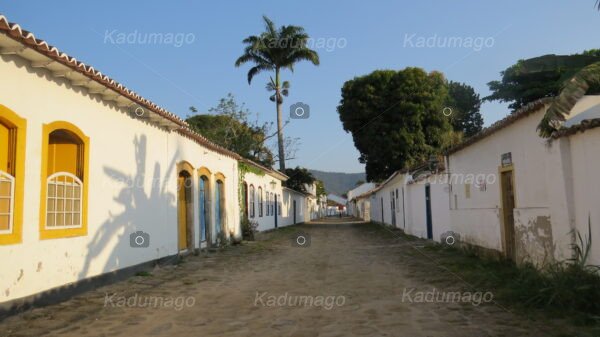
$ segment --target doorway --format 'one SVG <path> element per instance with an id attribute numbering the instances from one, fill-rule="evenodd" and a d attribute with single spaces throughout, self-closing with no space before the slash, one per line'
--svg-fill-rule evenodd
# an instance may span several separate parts
<path id="1" fill-rule="evenodd" d="M 193 248 L 192 232 L 193 224 L 193 213 L 192 190 L 192 177 L 190 173 L 184 170 L 179 172 L 178 179 L 178 201 L 177 205 L 178 211 L 178 247 L 180 251 Z"/>
<path id="2" fill-rule="evenodd" d="M 245 218 L 245 219 L 249 219 L 249 209 L 248 204 L 249 206 L 249 201 L 248 186 L 246 182 L 244 182 L 242 186 L 243 204 L 243 209 L 242 211 Z"/>
<path id="3" fill-rule="evenodd" d="M 224 208 L 225 206 L 223 200 L 224 194 L 223 183 L 221 180 L 217 180 L 216 184 L 215 193 L 215 232 L 218 236 L 224 228 L 223 224 L 224 220 Z"/>
<path id="4" fill-rule="evenodd" d="M 428 183 L 425 187 L 425 191 L 426 211 L 426 215 L 427 235 L 427 239 L 433 239 L 432 220 L 431 196 L 431 189 L 429 184 Z"/>
<path id="5" fill-rule="evenodd" d="M 515 248 L 514 210 L 515 206 L 514 179 L 514 172 L 512 168 L 503 168 L 501 171 L 501 192 L 503 220 L 505 254 L 508 259 L 515 260 L 516 255 Z"/>
<path id="6" fill-rule="evenodd" d="M 391 207 L 391 223 L 393 227 L 396 227 L 396 202 L 394 196 L 396 195 L 397 197 L 397 188 L 396 190 L 396 194 L 394 194 L 394 191 L 391 191 L 390 197 Z"/>
<path id="7" fill-rule="evenodd" d="M 199 204 L 200 226 L 200 242 L 206 242 L 208 235 L 207 225 L 209 222 L 208 214 L 209 206 L 208 207 L 209 197 L 208 189 L 209 187 L 208 178 L 205 176 L 201 176 L 199 180 Z"/>
<path id="8" fill-rule="evenodd" d="M 296 219 L 297 207 L 296 200 L 293 200 L 293 224 L 296 224 L 297 220 Z"/>
<path id="9" fill-rule="evenodd" d="M 274 196 L 274 213 L 273 211 L 274 219 L 274 224 L 275 228 L 278 228 L 278 196 L 276 193 Z"/>
<path id="10" fill-rule="evenodd" d="M 381 210 L 381 222 L 384 223 L 385 223 L 384 218 L 384 206 L 383 197 L 380 198 Z"/>

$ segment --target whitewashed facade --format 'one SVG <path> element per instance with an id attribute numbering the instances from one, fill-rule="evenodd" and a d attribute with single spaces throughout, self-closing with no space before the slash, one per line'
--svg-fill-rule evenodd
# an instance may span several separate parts
<path id="1" fill-rule="evenodd" d="M 308 196 L 282 187 L 285 175 L 243 159 L 238 155 L 214 144 L 190 130 L 184 121 L 92 68 L 57 50 L 0 16 L 0 160 L 0 260 L 4 261 L 0 275 L 0 312 L 31 303 L 47 295 L 53 296 L 65 289 L 70 290 L 87 281 L 170 257 L 219 244 L 223 240 L 241 240 L 241 219 L 243 215 L 241 186 L 252 184 L 269 194 L 270 216 L 260 220 L 259 230 L 275 228 L 275 218 L 284 226 L 309 220 Z M 264 175 L 248 174 L 240 181 L 240 167 L 242 163 L 264 171 Z M 296 222 L 290 210 L 295 201 L 297 208 Z"/>
<path id="2" fill-rule="evenodd" d="M 414 172 L 397 172 L 378 187 L 351 200 L 361 210 L 368 202 L 370 213 L 360 217 L 400 228 L 410 234 L 443 242 L 448 232 L 461 242 L 503 253 L 518 262 L 528 261 L 538 265 L 554 260 L 563 260 L 571 257 L 571 244 L 575 242 L 574 231 L 580 233 L 584 239 L 588 237 L 588 223 L 591 223 L 592 243 L 600 241 L 600 211 L 593 205 L 600 197 L 600 187 L 593 175 L 600 167 L 600 161 L 594 152 L 600 143 L 600 132 L 596 126 L 600 124 L 600 96 L 585 96 L 573 108 L 566 125 L 572 127 L 549 140 L 539 137 L 536 128 L 552 101 L 545 99 L 535 102 L 487 129 L 472 139 L 449 151 L 445 159 L 445 171 L 424 177 Z M 597 265 L 600 261 L 600 246 L 593 243 L 589 263 Z M 414 176 L 421 177 L 415 181 Z"/>

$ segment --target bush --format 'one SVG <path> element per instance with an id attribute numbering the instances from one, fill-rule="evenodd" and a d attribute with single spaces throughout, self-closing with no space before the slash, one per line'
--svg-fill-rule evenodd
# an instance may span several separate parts
<path id="1" fill-rule="evenodd" d="M 250 241 L 254 240 L 254 236 L 257 231 L 258 223 L 253 221 L 251 221 L 247 218 L 243 217 L 241 222 L 242 236 L 244 240 L 248 240 Z"/>

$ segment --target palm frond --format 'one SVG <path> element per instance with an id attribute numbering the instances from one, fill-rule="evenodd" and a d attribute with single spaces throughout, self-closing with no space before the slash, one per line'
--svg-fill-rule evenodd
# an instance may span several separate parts
<path id="1" fill-rule="evenodd" d="M 570 80 L 566 82 L 563 88 L 544 116 L 537 128 L 539 132 L 540 136 L 547 138 L 553 135 L 551 134 L 560 129 L 578 100 L 585 95 L 591 85 L 600 84 L 600 61 L 589 65 L 583 68 L 573 76 Z"/>
<path id="2" fill-rule="evenodd" d="M 266 30 L 271 36 L 276 37 L 278 36 L 278 33 L 276 28 L 274 22 L 265 15 L 263 15 L 263 20 L 265 24 L 265 28 Z"/>
<path id="3" fill-rule="evenodd" d="M 250 84 L 254 76 L 263 71 L 267 71 L 272 70 L 272 68 L 264 65 L 259 65 L 252 67 L 248 72 L 247 77 L 249 85 Z"/>
<path id="4" fill-rule="evenodd" d="M 315 65 L 319 65 L 319 57 L 316 51 L 312 50 L 307 47 L 308 35 L 302 27 L 290 25 L 277 28 L 272 20 L 265 16 L 262 17 L 265 25 L 265 30 L 259 35 L 253 35 L 249 36 L 243 40 L 244 46 L 244 53 L 235 61 L 235 66 L 238 67 L 246 63 L 252 63 L 253 67 L 248 71 L 248 83 L 250 84 L 254 76 L 264 71 L 271 71 L 275 70 L 288 69 L 293 72 L 294 68 L 294 64 L 300 61 L 310 61 Z M 283 96 L 289 95 L 289 82 L 283 82 L 280 88 L 279 97 L 271 97 L 278 102 L 283 102 Z M 269 83 L 265 84 L 268 91 L 277 91 L 277 83 L 271 78 Z"/>
<path id="5" fill-rule="evenodd" d="M 319 56 L 317 52 L 308 48 L 302 48 L 298 49 L 295 49 L 291 51 L 288 57 L 290 63 L 292 64 L 304 60 L 309 61 L 315 65 L 319 65 L 320 61 Z"/>

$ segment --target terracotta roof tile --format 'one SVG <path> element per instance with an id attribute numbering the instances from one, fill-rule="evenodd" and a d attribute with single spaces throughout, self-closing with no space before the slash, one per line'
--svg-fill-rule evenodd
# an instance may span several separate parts
<path id="1" fill-rule="evenodd" d="M 600 118 L 595 118 L 593 119 L 589 119 L 583 120 L 578 124 L 568 127 L 564 127 L 552 133 L 552 139 L 556 139 L 561 137 L 570 136 L 580 132 L 582 133 L 587 130 L 595 128 L 600 127 Z"/>
<path id="2" fill-rule="evenodd" d="M 180 127 L 177 132 L 193 140 L 209 149 L 238 160 L 243 159 L 240 155 L 212 142 L 200 134 L 193 131 L 185 121 L 179 117 L 129 89 L 120 83 L 103 74 L 99 71 L 90 66 L 59 50 L 45 41 L 37 38 L 30 32 L 21 28 L 18 24 L 9 22 L 5 16 L 0 15 L 0 31 L 20 43 L 46 56 L 51 59 L 68 67 L 103 85 L 109 89 L 113 90 L 143 107 L 176 124 Z M 248 160 L 251 163 L 267 170 L 272 173 L 275 171 Z M 279 171 L 274 174 L 280 174 Z"/>

